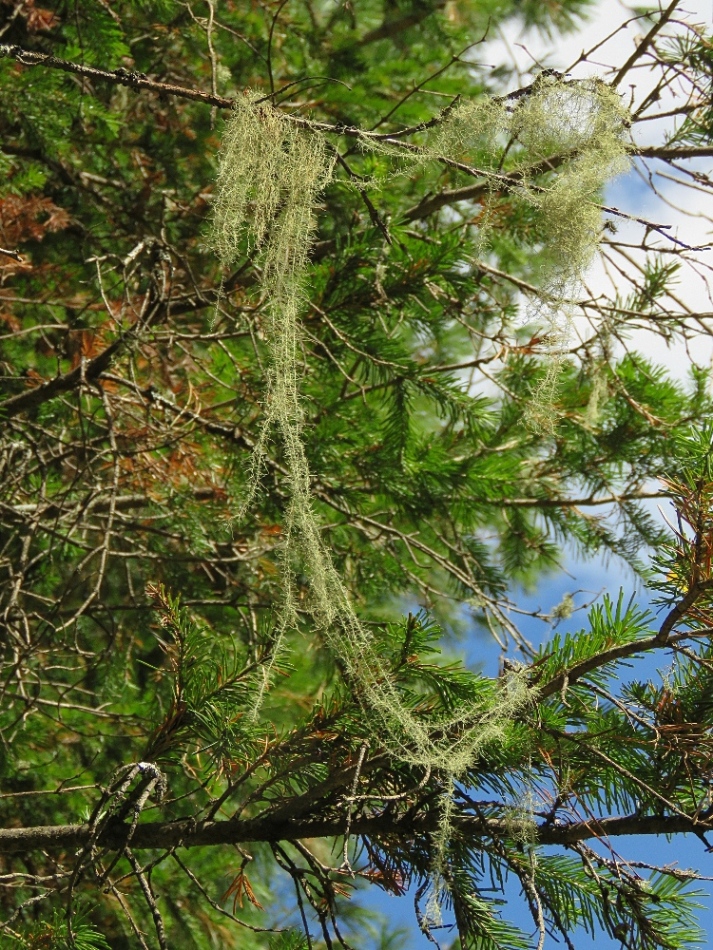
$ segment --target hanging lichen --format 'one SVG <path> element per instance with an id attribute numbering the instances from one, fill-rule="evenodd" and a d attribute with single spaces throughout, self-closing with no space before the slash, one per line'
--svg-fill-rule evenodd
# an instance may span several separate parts
<path id="1" fill-rule="evenodd" d="M 311 589 L 314 615 L 330 648 L 338 655 L 347 675 L 373 719 L 375 732 L 405 761 L 462 774 L 483 746 L 494 739 L 517 708 L 527 701 L 528 692 L 524 682 L 510 688 L 490 710 L 468 709 L 448 721 L 427 723 L 412 714 L 402 702 L 384 661 L 376 654 L 370 633 L 359 619 L 324 541 L 313 503 L 310 472 L 302 437 L 303 418 L 296 372 L 305 272 L 313 235 L 313 209 L 318 194 L 330 179 L 333 159 L 320 136 L 289 121 L 269 105 L 258 105 L 253 95 L 240 98 L 227 125 L 221 157 L 214 215 L 214 245 L 224 265 L 235 261 L 246 236 L 259 264 L 268 320 L 270 364 L 264 421 L 253 459 L 253 470 L 243 512 L 255 497 L 270 430 L 277 428 L 286 452 L 290 497 L 287 507 L 283 552 L 284 596 L 273 656 L 279 652 L 287 630 L 297 626 L 293 573 L 298 556 L 305 567 Z M 257 703 L 268 684 L 271 669 L 267 665 Z M 445 737 L 437 742 L 431 739 L 435 726 Z"/>
<path id="2" fill-rule="evenodd" d="M 493 213 L 504 186 L 537 212 L 541 245 L 535 249 L 539 263 L 538 296 L 530 299 L 526 312 L 527 322 L 540 324 L 539 336 L 550 344 L 550 357 L 543 376 L 524 410 L 524 422 L 537 431 L 553 431 L 557 417 L 553 407 L 571 328 L 574 306 L 585 274 L 599 246 L 601 234 L 600 196 L 605 183 L 628 167 L 625 132 L 630 118 L 617 92 L 598 78 L 574 81 L 543 75 L 534 82 L 528 93 L 514 100 L 482 98 L 463 102 L 447 112 L 442 122 L 428 132 L 420 146 L 406 152 L 396 144 L 362 136 L 362 148 L 398 158 L 398 173 L 410 172 L 416 166 L 436 161 L 467 161 L 469 156 L 477 156 L 477 166 L 485 181 L 483 208 L 478 221 L 480 252 L 487 253 L 489 232 L 497 216 Z"/>
<path id="3" fill-rule="evenodd" d="M 527 406 L 524 421 L 539 431 L 552 431 L 557 417 L 553 410 L 557 387 L 570 335 L 574 308 L 585 275 L 599 247 L 602 230 L 600 199 L 605 183 L 628 167 L 625 134 L 629 118 L 616 91 L 598 79 L 575 82 L 563 82 L 550 77 L 540 81 L 538 91 L 521 102 L 512 114 L 512 132 L 522 146 L 526 168 L 546 167 L 551 160 L 554 168 L 547 183 L 535 182 L 533 173 L 525 171 L 518 191 L 539 213 L 542 237 L 540 295 L 530 303 L 527 316 L 543 325 L 553 347 L 544 377 Z"/>
<path id="4" fill-rule="evenodd" d="M 304 277 L 314 228 L 313 209 L 317 196 L 330 179 L 333 161 L 320 137 L 297 128 L 268 104 L 258 105 L 256 96 L 249 94 L 239 97 L 225 131 L 219 170 L 213 221 L 213 244 L 225 266 L 236 261 L 245 235 L 262 268 L 262 288 L 266 298 L 267 336 L 270 354 L 264 421 L 253 456 L 248 491 L 238 519 L 254 500 L 263 466 L 267 440 L 274 425 L 279 429 L 286 450 L 290 479 L 290 500 L 287 513 L 283 557 L 285 582 L 284 601 L 270 663 L 265 665 L 255 708 L 256 715 L 274 663 L 281 650 L 286 631 L 296 623 L 292 576 L 293 549 L 297 543 L 303 549 L 318 602 L 325 600 L 322 595 L 329 558 L 322 545 L 313 509 L 309 470 L 301 434 L 303 420 L 297 375 L 297 352 Z"/>
<path id="5" fill-rule="evenodd" d="M 264 463 L 268 438 L 273 430 L 278 431 L 287 459 L 289 499 L 285 516 L 283 559 L 284 596 L 271 661 L 283 648 L 286 632 L 298 627 L 294 575 L 298 561 L 309 579 L 314 618 L 369 716 L 375 737 L 404 762 L 442 770 L 452 783 L 465 774 L 486 746 L 504 735 L 508 724 L 534 697 L 521 673 L 506 678 L 490 699 L 436 720 L 418 717 L 406 707 L 365 625 L 360 621 L 326 544 L 315 509 L 309 467 L 302 438 L 303 420 L 297 367 L 306 273 L 314 231 L 313 215 L 318 195 L 331 178 L 335 155 L 321 134 L 249 95 L 239 97 L 225 130 L 213 219 L 213 243 L 224 266 L 234 263 L 247 242 L 259 270 L 267 320 L 266 333 L 270 358 L 263 426 L 253 457 L 251 477 L 240 517 L 254 500 Z M 622 166 L 624 116 L 617 96 L 599 82 L 572 84 L 545 81 L 515 107 L 500 100 L 480 100 L 455 107 L 418 148 L 404 150 L 364 135 L 362 147 L 398 156 L 401 165 L 451 158 L 458 161 L 470 150 L 490 156 L 483 173 L 492 177 L 493 194 L 502 183 L 501 156 L 515 140 L 522 148 L 515 154 L 516 194 L 539 210 L 547 239 L 546 268 L 538 307 L 554 328 L 571 292 L 590 260 L 599 240 L 598 194 L 607 176 Z M 441 827 L 434 840 L 434 875 L 440 879 L 450 828 L 451 794 L 446 792 Z M 568 160 L 547 185 L 535 183 L 541 171 L 532 167 L 563 151 Z M 256 694 L 255 716 L 271 678 L 271 665 L 267 663 Z"/>

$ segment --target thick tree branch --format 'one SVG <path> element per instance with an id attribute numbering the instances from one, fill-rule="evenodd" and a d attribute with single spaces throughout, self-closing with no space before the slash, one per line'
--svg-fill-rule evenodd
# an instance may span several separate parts
<path id="1" fill-rule="evenodd" d="M 476 201 L 495 191 L 507 192 L 516 187 L 526 178 L 554 170 L 571 157 L 571 153 L 552 156 L 540 162 L 518 169 L 506 174 L 488 174 L 474 184 L 455 189 L 447 189 L 436 194 L 426 196 L 416 205 L 407 210 L 401 217 L 402 223 L 424 219 L 441 208 L 463 201 Z"/>
<path id="2" fill-rule="evenodd" d="M 671 633 L 677 622 L 683 619 L 701 596 L 713 586 L 713 580 L 695 582 L 684 596 L 671 610 L 664 620 L 657 637 L 659 645 L 664 645 L 672 640 Z"/>
<path id="3" fill-rule="evenodd" d="M 151 325 L 162 312 L 165 304 L 163 296 L 151 292 L 146 302 L 146 307 L 135 325 L 119 335 L 116 340 L 91 360 L 82 362 L 72 370 L 24 392 L 11 397 L 0 404 L 0 419 L 6 420 L 28 410 L 34 409 L 64 392 L 72 391 L 87 382 L 94 382 L 110 367 L 114 359 L 123 347 L 137 338 L 141 331 Z"/>
<path id="4" fill-rule="evenodd" d="M 72 391 L 85 381 L 90 382 L 95 380 L 109 367 L 125 340 L 122 335 L 93 359 L 64 374 L 6 400 L 0 404 L 0 419 L 8 419 L 28 410 L 36 408 L 63 392 Z"/>
<path id="5" fill-rule="evenodd" d="M 619 504 L 623 502 L 665 498 L 670 497 L 670 493 L 664 491 L 648 492 L 642 490 L 597 497 L 593 495 L 576 498 L 561 497 L 539 498 L 505 498 L 495 499 L 483 498 L 471 499 L 472 503 L 493 507 L 544 508 L 587 507 L 593 507 L 605 505 Z"/>
<path id="6" fill-rule="evenodd" d="M 632 149 L 630 153 L 635 157 L 650 158 L 654 158 L 664 160 L 682 160 L 713 156 L 713 145 L 701 146 L 682 146 L 649 146 Z"/>
<path id="7" fill-rule="evenodd" d="M 454 189 L 447 189 L 438 193 L 424 197 L 417 205 L 413 206 L 404 213 L 401 220 L 407 222 L 424 219 L 442 208 L 463 201 L 477 201 L 494 190 L 508 191 L 517 186 L 525 176 L 529 177 L 558 168 L 571 154 L 554 156 L 537 165 L 498 176 L 491 176 L 474 184 Z M 641 157 L 665 160 L 688 159 L 713 156 L 713 146 L 689 147 L 640 147 L 632 146 L 627 150 L 632 157 Z"/>
<path id="8" fill-rule="evenodd" d="M 333 838 L 343 834 L 346 826 L 345 819 L 335 820 L 297 820 L 280 822 L 272 820 L 195 822 L 191 820 L 143 823 L 135 828 L 131 841 L 131 849 L 163 849 L 257 842 L 277 842 L 308 838 Z M 650 816 L 631 815 L 578 822 L 565 825 L 540 824 L 535 835 L 540 845 L 567 846 L 595 838 L 635 835 L 665 835 L 711 830 L 711 822 L 684 816 Z M 0 829 L 0 853 L 37 850 L 77 850 L 91 842 L 92 830 L 88 824 Z M 399 818 L 389 814 L 352 819 L 350 831 L 353 835 L 397 836 L 404 839 L 437 831 L 441 817 L 435 812 L 421 817 Z M 454 830 L 459 836 L 476 838 L 511 837 L 517 829 L 512 819 L 488 819 L 468 815 L 454 818 Z M 109 823 L 94 844 L 116 851 L 125 845 L 130 826 L 120 822 Z"/>

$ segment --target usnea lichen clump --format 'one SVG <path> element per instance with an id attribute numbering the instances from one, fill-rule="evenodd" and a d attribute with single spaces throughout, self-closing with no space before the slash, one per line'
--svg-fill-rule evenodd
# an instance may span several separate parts
<path id="1" fill-rule="evenodd" d="M 524 420 L 533 430 L 552 431 L 558 417 L 552 410 L 570 332 L 575 299 L 601 240 L 600 196 L 606 182 L 629 167 L 626 144 L 629 116 L 617 92 L 598 78 L 569 82 L 554 76 L 540 76 L 527 93 L 515 99 L 483 97 L 461 103 L 445 113 L 443 121 L 428 132 L 415 152 L 405 152 L 395 144 L 362 136 L 362 149 L 384 153 L 398 159 L 398 174 L 429 162 L 467 162 L 473 156 L 487 188 L 478 222 L 481 252 L 487 253 L 489 232 L 497 216 L 494 212 L 503 190 L 525 203 L 536 214 L 539 243 L 535 248 L 539 271 L 533 275 L 539 293 L 530 299 L 526 311 L 527 323 L 539 325 L 538 335 L 549 342 L 550 358 L 543 377 L 526 408 Z"/>
<path id="2" fill-rule="evenodd" d="M 297 367 L 300 342 L 300 315 L 305 299 L 307 266 L 314 233 L 314 209 L 319 195 L 332 176 L 335 153 L 321 134 L 302 121 L 299 125 L 251 93 L 238 98 L 225 130 L 213 217 L 213 244 L 224 266 L 232 265 L 247 247 L 260 271 L 270 359 L 263 427 L 253 457 L 253 467 L 243 513 L 255 498 L 271 433 L 277 429 L 286 453 L 290 497 L 285 515 L 283 558 L 284 596 L 271 662 L 265 665 L 256 695 L 255 716 L 270 681 L 272 661 L 283 647 L 286 631 L 298 627 L 294 575 L 298 561 L 311 586 L 313 614 L 330 649 L 335 653 L 369 713 L 375 736 L 403 761 L 443 771 L 453 782 L 466 772 L 486 746 L 503 735 L 507 725 L 534 697 L 523 676 L 515 674 L 475 708 L 465 707 L 438 722 L 423 720 L 407 709 L 354 606 L 324 542 L 312 495 L 311 476 L 302 438 L 303 420 Z M 617 95 L 601 82 L 570 83 L 545 78 L 534 85 L 530 94 L 516 102 L 482 99 L 456 106 L 416 149 L 405 150 L 363 134 L 362 147 L 398 157 L 401 169 L 428 161 L 463 160 L 464 153 L 477 152 L 494 202 L 505 173 L 499 168 L 506 156 L 510 190 L 537 210 L 542 221 L 544 270 L 536 310 L 562 337 L 562 313 L 567 320 L 569 296 L 577 286 L 598 245 L 600 229 L 599 193 L 607 178 L 624 167 L 626 117 Z M 558 372 L 557 356 L 530 413 L 536 425 Z M 436 844 L 436 866 L 442 860 L 449 835 L 448 804 Z"/>
<path id="3" fill-rule="evenodd" d="M 570 334 L 575 301 L 581 289 L 584 277 L 599 247 L 602 231 L 600 200 L 605 183 L 629 167 L 625 136 L 629 118 L 617 92 L 596 78 L 580 83 L 566 84 L 552 80 L 544 84 L 539 94 L 528 99 L 514 113 L 517 134 L 526 152 L 545 167 L 552 156 L 561 156 L 563 160 L 549 176 L 549 181 L 539 187 L 530 181 L 523 182 L 522 194 L 539 213 L 542 226 L 543 254 L 540 297 L 529 305 L 528 318 L 539 322 L 549 333 L 554 345 L 545 376 L 528 407 L 526 421 L 535 429 L 552 432 L 557 417 L 552 408 Z"/>
<path id="4" fill-rule="evenodd" d="M 330 179 L 333 160 L 320 135 L 294 124 L 267 104 L 257 104 L 251 95 L 239 99 L 227 127 L 221 157 L 214 217 L 214 245 L 224 265 L 234 263 L 246 240 L 262 270 L 261 282 L 268 319 L 268 343 L 271 357 L 264 419 L 260 438 L 254 454 L 252 478 L 243 510 L 252 502 L 257 488 L 269 433 L 276 427 L 283 443 L 288 463 L 290 498 L 287 508 L 283 554 L 284 595 L 273 659 L 281 647 L 287 630 L 297 626 L 293 573 L 299 558 L 311 586 L 314 614 L 329 646 L 337 655 L 368 708 L 376 731 L 403 760 L 461 775 L 483 747 L 497 737 L 516 710 L 528 699 L 525 683 L 511 683 L 490 710 L 466 709 L 447 721 L 427 723 L 412 714 L 403 703 L 382 659 L 376 654 L 371 636 L 358 616 L 321 535 L 321 527 L 314 508 L 310 472 L 302 438 L 303 415 L 300 401 L 297 361 L 306 267 L 313 235 L 313 210 L 318 194 Z M 264 669 L 257 704 L 269 682 L 269 663 Z M 446 738 L 435 742 L 431 737 L 435 725 Z"/>

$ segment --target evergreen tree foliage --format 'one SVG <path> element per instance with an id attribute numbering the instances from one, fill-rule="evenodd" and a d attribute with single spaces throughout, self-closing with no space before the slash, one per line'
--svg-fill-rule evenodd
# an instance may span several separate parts
<path id="1" fill-rule="evenodd" d="M 690 312 L 675 283 L 705 269 L 705 251 L 671 234 L 665 225 L 606 206 L 604 188 L 616 174 L 665 174 L 706 192 L 711 182 L 696 162 L 711 155 L 711 39 L 676 8 L 638 12 L 641 36 L 630 60 L 607 71 L 594 53 L 569 73 L 484 66 L 485 41 L 512 20 L 556 42 L 588 13 L 587 0 L 364 0 L 359 5 L 306 0 L 238 2 L 0 0 L 0 625 L 0 948 L 234 947 L 273 950 L 404 945 L 404 935 L 369 907 L 369 889 L 411 899 L 421 932 L 440 946 L 485 950 L 576 945 L 578 930 L 607 935 L 631 950 L 701 946 L 696 910 L 713 821 L 713 435 L 710 372 L 693 361 L 685 381 L 636 351 L 629 338 L 638 328 L 691 346 L 710 330 L 708 314 Z M 575 599 L 535 612 L 543 642 L 531 645 L 518 623 L 517 593 L 561 566 L 568 552 L 625 563 L 647 581 L 653 609 L 613 591 L 575 620 Z M 700 837 L 701 872 L 625 858 L 627 835 Z M 501 674 L 494 678 L 460 659 L 465 611 L 469 629 L 501 644 Z M 503 895 L 514 881 L 532 924 L 516 927 Z M 640 130 L 666 108 L 667 140 L 643 146 Z M 668 529 L 650 514 L 652 497 L 673 506 Z M 644 92 L 628 85 L 646 66 L 657 78 Z M 618 274 L 610 292 L 600 273 Z"/>

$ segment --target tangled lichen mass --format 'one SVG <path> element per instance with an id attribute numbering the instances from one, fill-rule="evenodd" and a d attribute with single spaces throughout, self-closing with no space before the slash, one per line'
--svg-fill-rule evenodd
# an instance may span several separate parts
<path id="1" fill-rule="evenodd" d="M 311 474 L 303 443 L 298 360 L 301 312 L 306 301 L 309 258 L 315 230 L 315 203 L 334 173 L 335 153 L 320 132 L 299 124 L 251 92 L 238 97 L 224 133 L 213 218 L 213 244 L 224 265 L 232 265 L 247 248 L 259 263 L 268 321 L 269 369 L 261 435 L 253 455 L 253 471 L 242 511 L 246 510 L 258 489 L 266 442 L 276 428 L 284 446 L 289 472 L 289 489 L 283 557 L 284 596 L 272 658 L 263 668 L 256 712 L 287 629 L 297 626 L 293 574 L 300 556 L 312 590 L 314 615 L 331 649 L 339 657 L 367 707 L 375 713 L 374 729 L 385 729 L 392 747 L 405 760 L 445 770 L 457 778 L 528 697 L 523 685 L 507 687 L 490 710 L 461 709 L 451 721 L 438 723 L 443 738 L 436 742 L 431 736 L 432 725 L 411 714 L 401 701 L 323 541 L 313 501 Z M 608 177 L 626 167 L 624 133 L 627 117 L 618 95 L 601 81 L 569 82 L 543 76 L 516 105 L 486 97 L 455 106 L 414 151 L 364 135 L 359 140 L 364 151 L 380 151 L 396 158 L 403 168 L 445 160 L 459 160 L 473 151 L 486 155 L 493 202 L 502 176 L 503 154 L 512 151 L 514 169 L 520 172 L 517 194 L 541 213 L 549 243 L 540 299 L 541 313 L 561 336 L 561 314 L 598 245 L 601 215 L 597 199 Z M 556 385 L 557 353 L 530 411 L 533 420 L 552 407 L 544 404 Z M 550 160 L 555 171 L 547 184 L 535 183 Z"/>

